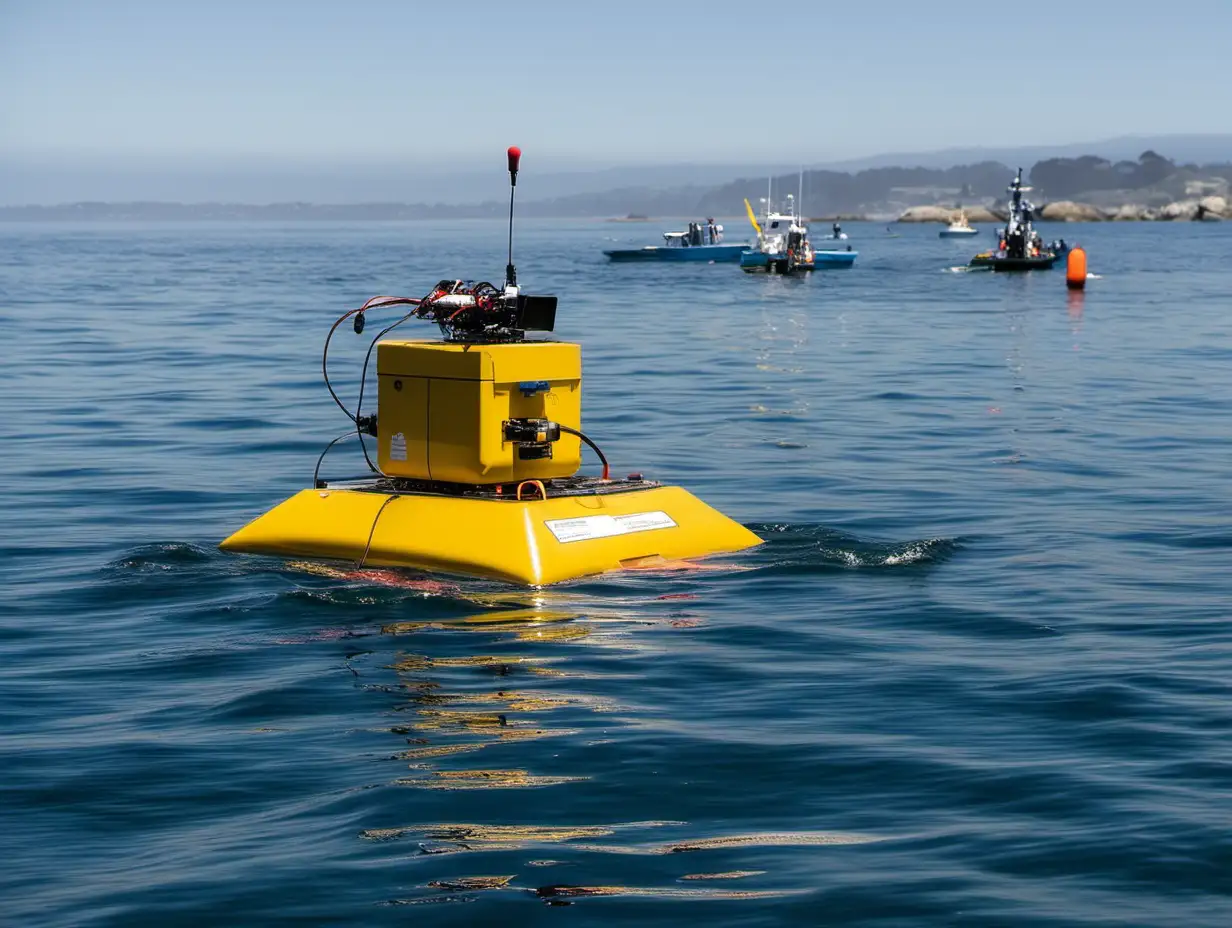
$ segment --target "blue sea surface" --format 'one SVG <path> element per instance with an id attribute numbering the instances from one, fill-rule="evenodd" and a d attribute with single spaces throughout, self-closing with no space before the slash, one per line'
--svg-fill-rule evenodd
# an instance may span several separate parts
<path id="1" fill-rule="evenodd" d="M 0 923 L 17 926 L 342 925 L 1229 925 L 1232 911 L 1232 223 L 1043 226 L 1087 246 L 1094 274 L 1084 294 L 1066 292 L 1063 269 L 1017 276 L 956 270 L 992 239 L 941 241 L 936 228 L 848 224 L 857 266 L 796 279 L 745 276 L 734 265 L 608 265 L 600 250 L 658 240 L 659 224 L 520 223 L 515 255 L 523 285 L 560 296 L 557 336 L 584 344 L 584 427 L 615 467 L 684 485 L 767 540 L 720 570 L 597 577 L 539 590 L 401 571 L 356 572 L 218 552 L 220 539 L 309 483 L 319 450 L 348 425 L 320 383 L 320 344 L 336 316 L 377 293 L 423 295 L 439 278 L 503 276 L 503 222 L 437 223 L 0 224 L 0 482 Z M 362 339 L 341 328 L 330 369 L 351 403 L 374 318 Z M 334 477 L 364 472 L 350 445 L 326 460 Z"/>

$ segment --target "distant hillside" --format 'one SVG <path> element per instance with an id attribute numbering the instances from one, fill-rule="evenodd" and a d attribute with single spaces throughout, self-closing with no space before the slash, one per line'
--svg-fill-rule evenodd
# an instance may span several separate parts
<path id="1" fill-rule="evenodd" d="M 970 202 L 995 197 L 1005 190 L 1009 168 L 994 161 L 943 169 L 887 167 L 861 171 L 854 174 L 831 171 L 807 171 L 802 174 L 786 174 L 775 177 L 770 185 L 773 200 L 779 204 L 787 194 L 802 195 L 801 210 L 809 215 L 897 213 L 909 206 L 945 198 Z M 754 204 L 768 192 L 765 178 L 745 178 L 711 189 L 698 203 L 693 212 L 699 215 L 730 215 L 742 213 L 744 198 Z"/>
<path id="2" fill-rule="evenodd" d="M 43 205 L 82 202 L 283 204 L 305 202 L 329 206 L 371 203 L 432 204 L 478 204 L 505 200 L 507 179 L 501 153 L 430 162 L 403 159 L 331 161 L 245 157 L 202 157 L 193 159 L 21 155 L 0 150 L 0 205 Z M 740 178 L 783 176 L 796 172 L 798 159 L 754 162 L 599 165 L 554 156 L 549 152 L 530 152 L 519 180 L 519 200 L 524 204 L 545 200 L 574 215 L 583 202 L 567 199 L 587 194 L 604 196 L 615 191 L 677 191 L 690 187 L 716 188 Z M 1148 151 L 1165 152 L 1179 164 L 1207 164 L 1232 161 L 1232 134 L 1127 137 L 1080 145 L 957 148 L 943 151 L 882 154 L 825 163 L 802 152 L 797 156 L 812 171 L 858 176 L 882 168 L 923 168 L 940 171 L 989 163 L 1025 167 L 1044 160 L 1096 154 L 1115 163 Z M 609 211 L 598 199 L 590 209 L 601 215 Z"/>
<path id="3" fill-rule="evenodd" d="M 1041 198 L 1095 200 L 1108 199 L 1100 194 L 1118 192 L 1113 201 L 1136 192 L 1140 201 L 1188 196 L 1204 192 L 1218 192 L 1221 184 L 1225 187 L 1232 176 L 1232 163 L 1201 164 L 1179 164 L 1148 149 L 1135 160 L 1111 161 L 1107 159 L 1089 155 L 1076 158 L 1053 158 L 1039 162 L 1031 168 L 1030 178 Z"/>
<path id="4" fill-rule="evenodd" d="M 912 166 L 944 168 L 993 160 L 1008 165 L 1028 165 L 1051 158 L 1075 158 L 1095 152 L 1115 161 L 1136 158 L 1139 153 L 1152 150 L 1169 152 L 1178 163 L 1210 164 L 1232 160 L 1232 134 L 1188 134 L 1163 136 L 1127 136 L 1093 142 L 1059 145 L 1003 147 L 967 147 L 925 152 L 899 152 L 813 165 L 820 169 L 849 172 L 862 171 L 877 167 Z"/>
<path id="5" fill-rule="evenodd" d="M 1016 168 L 996 160 L 949 167 L 881 167 L 851 172 L 816 170 L 778 174 L 769 181 L 773 201 L 781 205 L 788 194 L 801 195 L 801 210 L 809 216 L 854 215 L 891 220 L 913 206 L 994 206 L 1003 199 Z M 1130 161 L 1087 155 L 1071 158 L 1051 157 L 1035 162 L 1026 173 L 1036 190 L 1031 199 L 1039 202 L 1078 200 L 1106 211 L 1130 204 L 1152 207 L 1203 196 L 1227 196 L 1232 163 L 1182 164 L 1148 149 Z M 292 202 L 265 204 L 133 202 L 121 203 L 86 202 L 57 206 L 0 207 L 0 218 L 12 220 L 125 220 L 236 219 L 377 220 L 495 218 L 504 216 L 508 203 L 501 197 L 463 205 L 440 202 L 319 204 Z M 656 217 L 738 216 L 743 214 L 745 198 L 755 205 L 767 193 L 767 178 L 747 176 L 726 182 L 622 186 L 599 192 L 587 191 L 520 201 L 519 214 L 526 217 L 596 218 L 635 214 Z"/>
<path id="6" fill-rule="evenodd" d="M 347 219 L 391 220 L 501 217 L 508 206 L 503 200 L 489 200 L 478 204 L 378 203 L 333 204 L 281 203 L 257 205 L 213 203 L 193 204 L 149 202 L 108 203 L 90 202 L 53 206 L 0 207 L 0 218 L 15 220 L 177 220 L 200 219 L 336 220 Z M 882 168 L 850 174 L 830 171 L 804 171 L 802 210 L 815 215 L 841 213 L 896 215 L 908 206 L 945 200 L 990 201 L 1005 189 L 1011 171 L 1005 165 L 991 162 L 942 170 L 919 168 Z M 519 216 L 530 217 L 595 218 L 635 214 L 659 217 L 743 216 L 745 197 L 754 203 L 768 190 L 766 178 L 746 178 L 717 185 L 699 185 L 622 187 L 598 193 L 582 193 L 518 203 Z M 775 176 L 770 183 L 777 204 L 789 193 L 796 194 L 801 180 L 799 172 Z"/>
<path id="7" fill-rule="evenodd" d="M 455 167 L 393 162 L 365 162 L 320 164 L 222 160 L 192 164 L 166 164 L 140 160 L 87 162 L 62 160 L 47 162 L 0 153 L 0 205 L 48 205 L 77 202 L 151 202 L 263 204 L 309 202 L 324 205 L 349 205 L 361 203 L 421 203 L 474 204 L 507 199 L 508 184 L 503 152 L 478 164 L 470 160 Z M 517 192 L 522 203 L 614 191 L 716 185 L 734 177 L 789 170 L 790 163 L 633 165 L 566 170 L 532 153 L 524 160 Z"/>

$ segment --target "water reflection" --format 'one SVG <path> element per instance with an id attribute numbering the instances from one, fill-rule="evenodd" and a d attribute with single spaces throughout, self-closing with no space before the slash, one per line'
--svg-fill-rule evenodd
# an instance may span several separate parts
<path id="1" fill-rule="evenodd" d="M 502 607 L 460 616 L 388 623 L 381 632 L 400 649 L 384 667 L 398 682 L 381 690 L 401 695 L 391 708 L 405 719 L 389 730 L 403 739 L 405 746 L 390 758 L 403 769 L 391 782 L 398 787 L 432 791 L 566 789 L 591 779 L 568 769 L 550 769 L 547 754 L 520 752 L 521 765 L 501 765 L 498 759 L 513 745 L 547 739 L 583 739 L 601 724 L 603 737 L 585 744 L 619 744 L 621 730 L 640 714 L 637 706 L 624 705 L 585 686 L 597 673 L 578 665 L 576 648 L 616 648 L 637 658 L 654 650 L 652 643 L 638 640 L 639 632 L 701 624 L 703 616 L 692 610 L 692 591 L 629 596 L 643 585 L 617 581 L 604 584 L 606 597 L 574 590 L 521 592 L 502 596 Z M 370 828 L 361 833 L 364 840 L 380 842 L 412 842 L 416 859 L 433 860 L 476 855 L 500 865 L 477 873 L 427 873 L 415 891 L 386 903 L 396 905 L 448 904 L 472 899 L 476 893 L 513 893 L 557 906 L 595 896 L 649 896 L 688 899 L 751 899 L 784 894 L 779 889 L 710 887 L 698 883 L 757 878 L 764 871 L 690 867 L 674 869 L 665 885 L 626 885 L 622 882 L 573 883 L 526 881 L 530 865 L 557 869 L 584 855 L 659 857 L 754 846 L 858 843 L 869 839 L 861 835 L 701 835 L 682 821 L 581 824 L 437 823 Z M 507 852 L 548 847 L 559 850 L 513 866 Z M 480 754 L 496 763 L 474 764 Z M 587 723 L 588 716 L 603 716 L 603 722 Z M 671 832 L 656 840 L 655 832 Z"/>
<path id="2" fill-rule="evenodd" d="M 1071 333 L 1075 338 L 1081 334 L 1082 330 L 1083 315 L 1085 292 L 1081 290 L 1067 290 L 1067 314 L 1071 324 Z M 1080 345 L 1076 342 L 1073 350 L 1080 350 Z"/>
<path id="3" fill-rule="evenodd" d="M 390 859 L 412 862 L 422 876 L 388 905 L 431 905 L 470 901 L 479 893 L 536 899 L 547 905 L 583 904 L 590 897 L 633 896 L 736 901 L 784 894 L 765 882 L 756 849 L 779 847 L 841 847 L 883 840 L 886 836 L 814 831 L 732 833 L 682 821 L 552 823 L 517 811 L 575 805 L 628 757 L 621 743 L 659 709 L 635 703 L 650 660 L 684 652 L 661 637 L 704 625 L 708 616 L 698 603 L 748 571 L 782 571 L 785 561 L 808 570 L 873 565 L 888 569 L 943 560 L 952 544 L 940 539 L 896 545 L 864 542 L 817 526 L 757 526 L 771 542 L 742 563 L 704 572 L 657 569 L 607 576 L 543 590 L 515 590 L 485 581 L 437 580 L 400 570 L 362 571 L 316 566 L 308 570 L 311 585 L 326 581 L 334 595 L 408 615 L 382 624 L 377 633 L 389 646 L 367 658 L 388 681 L 360 684 L 391 699 L 387 709 L 398 721 L 384 729 L 400 743 L 388 756 L 388 785 L 406 792 L 411 809 L 496 809 L 489 821 L 375 824 L 360 834 L 368 842 L 393 842 Z M 644 873 L 633 882 L 619 861 L 682 859 L 682 865 L 663 864 L 648 884 Z M 426 799 L 429 794 L 466 794 L 494 790 L 493 804 Z M 449 861 L 473 859 L 477 864 L 449 872 Z M 748 889 L 704 884 L 738 880 L 749 883 Z M 610 695 L 612 679 L 618 681 L 619 698 Z"/>

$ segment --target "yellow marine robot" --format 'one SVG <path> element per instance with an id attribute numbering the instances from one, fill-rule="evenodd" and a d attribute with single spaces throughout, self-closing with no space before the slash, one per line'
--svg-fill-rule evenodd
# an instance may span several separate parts
<path id="1" fill-rule="evenodd" d="M 320 559 L 487 577 L 525 585 L 540 585 L 629 568 L 650 568 L 759 545 L 760 538 L 684 490 L 634 476 L 613 480 L 604 454 L 581 430 L 581 352 L 578 344 L 526 338 L 526 333 L 553 331 L 557 297 L 524 294 L 518 287 L 512 257 L 513 196 L 521 152 L 510 147 L 510 251 L 503 288 L 484 282 L 442 281 L 424 298 L 377 297 L 338 318 L 325 341 L 324 370 L 333 333 L 349 317 L 357 334 L 364 330 L 366 310 L 398 306 L 410 311 L 377 334 L 367 352 L 356 412 L 347 411 L 324 373 L 328 390 L 355 426 L 342 437 L 357 436 L 372 476 L 338 483 L 321 480 L 319 459 L 313 484 L 222 541 L 224 551 Z M 411 318 L 437 322 L 443 340 L 404 340 L 384 337 Z M 377 414 L 362 415 L 364 384 L 373 348 L 377 355 Z M 578 476 L 583 442 L 593 449 L 604 467 L 601 477 Z M 375 462 L 367 445 L 375 437 Z"/>

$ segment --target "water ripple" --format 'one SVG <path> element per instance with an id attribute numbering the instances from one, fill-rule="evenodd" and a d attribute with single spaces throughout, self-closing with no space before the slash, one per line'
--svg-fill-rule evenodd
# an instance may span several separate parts
<path id="1" fill-rule="evenodd" d="M 306 483 L 319 448 L 347 425 L 317 380 L 322 333 L 340 311 L 378 292 L 420 292 L 443 275 L 496 273 L 506 231 L 499 222 L 0 225 L 7 426 L 0 550 L 0 741 L 4 917 L 20 925 L 361 924 L 530 924 L 564 916 L 595 924 L 1212 925 L 1232 924 L 1232 843 L 1220 813 L 1232 803 L 1229 469 L 1232 346 L 1225 330 L 1232 224 L 1107 224 L 1082 230 L 1098 278 L 1076 299 L 1054 275 L 943 274 L 965 255 L 928 228 L 849 227 L 862 252 L 857 268 L 802 280 L 755 280 L 726 267 L 608 266 L 599 253 L 605 238 L 658 234 L 652 227 L 527 221 L 518 235 L 520 276 L 562 300 L 558 336 L 586 344 L 586 425 L 615 467 L 680 483 L 764 536 L 765 545 L 693 570 L 636 571 L 527 591 L 484 580 L 220 554 L 218 540 Z M 330 353 L 340 389 L 352 403 L 366 341 L 344 333 Z"/>

